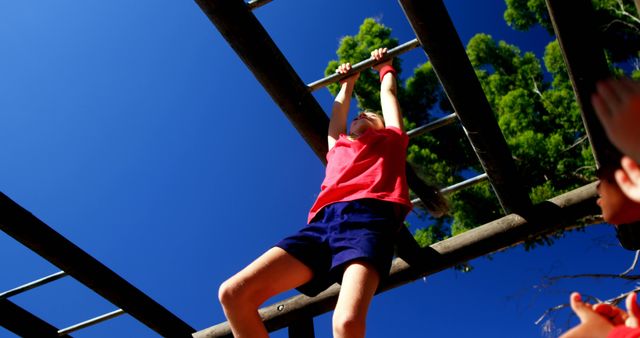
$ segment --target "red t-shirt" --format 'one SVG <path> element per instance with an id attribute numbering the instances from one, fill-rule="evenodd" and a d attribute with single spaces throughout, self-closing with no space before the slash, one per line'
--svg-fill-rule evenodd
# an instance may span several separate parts
<path id="1" fill-rule="evenodd" d="M 621 326 L 617 326 L 608 334 L 607 338 L 636 338 L 640 337 L 640 328 L 630 328 L 623 325 L 619 325 Z"/>
<path id="2" fill-rule="evenodd" d="M 355 140 L 348 139 L 346 135 L 341 134 L 335 145 L 327 154 L 326 176 L 321 186 L 321 191 L 308 216 L 308 223 L 326 205 L 337 202 L 351 201 L 358 199 L 369 198 L 398 203 L 406 207 L 406 213 L 412 208 L 406 181 L 405 167 L 408 138 L 407 134 L 394 126 L 379 130 L 370 129 Z"/>

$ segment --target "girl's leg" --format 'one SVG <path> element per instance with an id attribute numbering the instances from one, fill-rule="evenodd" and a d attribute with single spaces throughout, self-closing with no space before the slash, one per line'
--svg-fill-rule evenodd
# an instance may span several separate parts
<path id="1" fill-rule="evenodd" d="M 268 334 L 258 314 L 258 307 L 269 298 L 279 293 L 298 287 L 311 279 L 313 273 L 307 266 L 279 247 L 273 247 L 246 267 L 221 285 L 219 291 L 219 299 L 232 331 L 235 338 L 247 337 L 249 338 L 268 337 Z"/>
<path id="2" fill-rule="evenodd" d="M 356 261 L 348 265 L 345 269 L 341 285 L 341 289 L 333 317 L 333 330 L 334 338 L 361 338 L 365 336 L 365 325 L 368 308 L 378 286 L 380 279 L 378 272 L 368 263 Z"/>

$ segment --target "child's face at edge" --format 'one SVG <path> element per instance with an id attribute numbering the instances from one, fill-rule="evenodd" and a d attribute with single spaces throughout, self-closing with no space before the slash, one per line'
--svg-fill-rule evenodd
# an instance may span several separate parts
<path id="1" fill-rule="evenodd" d="M 370 128 L 377 130 L 384 129 L 384 124 L 382 119 L 379 115 L 372 112 L 360 112 L 357 117 L 352 120 L 350 127 L 350 131 L 352 134 L 361 135 Z"/>
<path id="2" fill-rule="evenodd" d="M 617 225 L 620 224 L 626 224 L 640 221 L 640 204 L 631 200 L 621 191 L 612 175 L 607 175 L 605 176 L 600 176 L 600 181 L 597 188 L 600 197 L 596 203 L 601 207 L 603 219 L 608 223 Z"/>

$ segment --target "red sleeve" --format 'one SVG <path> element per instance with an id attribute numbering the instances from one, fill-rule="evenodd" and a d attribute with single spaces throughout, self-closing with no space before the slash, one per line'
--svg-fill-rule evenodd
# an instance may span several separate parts
<path id="1" fill-rule="evenodd" d="M 401 135 L 405 133 L 403 130 L 397 127 L 393 126 L 386 126 L 385 128 L 386 130 L 390 130 L 397 134 L 399 134 Z"/>
<path id="2" fill-rule="evenodd" d="M 623 325 L 619 325 L 621 326 L 616 326 L 609 334 L 606 338 L 636 338 L 640 337 L 640 328 L 630 328 Z"/>

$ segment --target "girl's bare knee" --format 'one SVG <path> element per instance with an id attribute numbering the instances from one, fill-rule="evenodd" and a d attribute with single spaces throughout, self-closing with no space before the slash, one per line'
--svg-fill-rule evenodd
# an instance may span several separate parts
<path id="1" fill-rule="evenodd" d="M 226 280 L 226 281 L 222 283 L 219 287 L 218 292 L 218 299 L 220 303 L 224 306 L 228 306 L 233 302 L 236 295 L 235 289 L 237 288 L 233 285 L 234 283 L 230 280 Z"/>
<path id="2" fill-rule="evenodd" d="M 334 337 L 364 337 L 365 327 L 365 318 L 354 313 L 346 313 L 343 311 L 335 311 L 333 317 L 333 327 Z"/>
<path id="3" fill-rule="evenodd" d="M 221 284 L 218 291 L 218 298 L 223 308 L 228 309 L 240 308 L 247 309 L 256 309 L 266 300 L 262 295 L 264 292 L 260 285 L 256 285 L 246 280 L 240 279 L 236 277 L 232 277 Z"/>
<path id="4" fill-rule="evenodd" d="M 231 278 L 222 283 L 219 288 L 218 293 L 218 298 L 221 304 L 224 308 L 229 309 L 240 306 L 248 306 L 250 298 L 249 293 L 247 289 L 241 281 L 238 281 L 233 278 Z"/>

